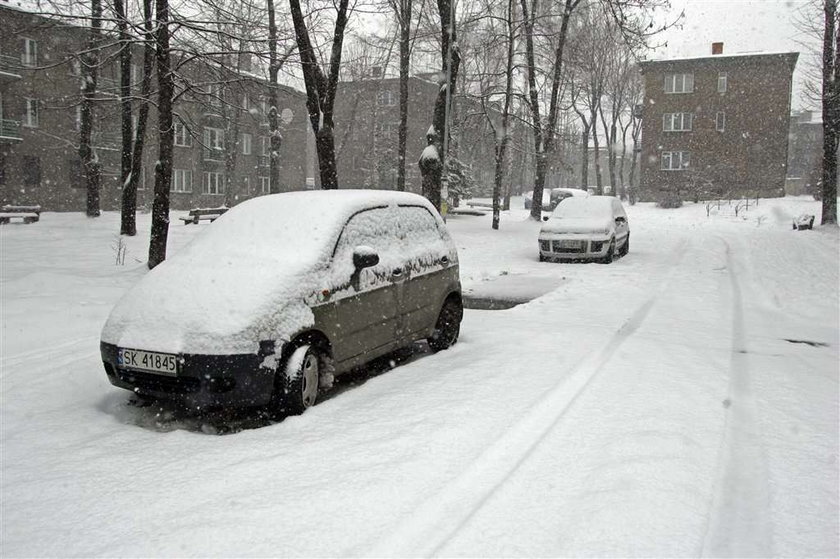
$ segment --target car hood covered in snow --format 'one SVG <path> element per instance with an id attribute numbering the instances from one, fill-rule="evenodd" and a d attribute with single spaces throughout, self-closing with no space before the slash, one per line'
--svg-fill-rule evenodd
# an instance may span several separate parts
<path id="1" fill-rule="evenodd" d="M 116 304 L 103 329 L 101 341 L 124 347 L 171 353 L 231 354 L 256 352 L 260 340 L 283 340 L 313 324 L 314 317 L 305 299 L 317 291 L 332 288 L 350 278 L 339 278 L 327 273 L 337 237 L 349 217 L 364 207 L 402 203 L 418 203 L 421 197 L 407 193 L 345 190 L 288 193 L 262 197 L 242 203 L 219 218 L 180 252 L 151 271 Z"/>

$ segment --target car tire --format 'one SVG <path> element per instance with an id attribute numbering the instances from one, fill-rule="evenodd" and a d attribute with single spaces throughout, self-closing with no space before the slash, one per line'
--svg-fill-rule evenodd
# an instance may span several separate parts
<path id="1" fill-rule="evenodd" d="M 620 250 L 619 253 L 622 257 L 627 255 L 629 251 L 630 243 L 630 237 L 629 232 L 626 238 L 625 243 Z"/>
<path id="2" fill-rule="evenodd" d="M 460 331 L 460 325 L 463 314 L 463 308 L 460 300 L 455 297 L 450 297 L 444 302 L 437 320 L 433 334 L 427 340 L 430 347 L 434 352 L 445 350 L 457 342 Z"/>
<path id="3" fill-rule="evenodd" d="M 318 396 L 322 365 L 324 361 L 319 350 L 315 345 L 307 344 L 301 344 L 295 348 L 278 369 L 276 377 L 275 386 L 271 407 L 273 412 L 282 416 L 299 415 L 315 404 Z"/>
<path id="4" fill-rule="evenodd" d="M 611 238 L 606 255 L 602 258 L 602 263 L 607 264 L 612 263 L 614 258 L 615 250 L 616 245 L 615 238 Z"/>

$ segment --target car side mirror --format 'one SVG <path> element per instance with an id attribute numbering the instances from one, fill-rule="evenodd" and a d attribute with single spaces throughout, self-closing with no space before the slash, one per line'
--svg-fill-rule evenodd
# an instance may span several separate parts
<path id="1" fill-rule="evenodd" d="M 549 220 L 549 216 L 544 216 L 542 219 L 542 221 L 547 222 Z"/>
<path id="2" fill-rule="evenodd" d="M 359 270 L 377 265 L 379 262 L 379 257 L 375 250 L 369 247 L 363 246 L 359 246 L 354 250 L 353 257 L 353 263 L 356 270 Z"/>

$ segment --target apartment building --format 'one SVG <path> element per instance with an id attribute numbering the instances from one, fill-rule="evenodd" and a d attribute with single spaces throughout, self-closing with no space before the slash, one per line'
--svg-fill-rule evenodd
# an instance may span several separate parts
<path id="1" fill-rule="evenodd" d="M 399 79 L 385 77 L 377 71 L 370 78 L 339 82 L 335 111 L 336 130 L 335 137 L 339 179 L 341 188 L 395 188 L 397 182 L 398 146 L 400 116 L 399 105 Z M 453 128 L 450 152 L 469 168 L 479 190 L 492 190 L 494 167 L 494 136 L 483 110 L 478 102 L 456 95 L 452 118 Z M 420 193 L 422 180 L 417 163 L 426 143 L 426 137 L 439 87 L 434 74 L 421 74 L 409 78 L 406 161 L 406 190 Z M 493 112 L 494 119 L 500 114 Z"/>
<path id="2" fill-rule="evenodd" d="M 641 62 L 645 86 L 642 129 L 640 198 L 644 200 L 659 200 L 666 196 L 690 199 L 698 195 L 744 195 L 783 196 L 788 158 L 788 139 L 792 76 L 799 53 L 723 54 L 723 43 L 713 43 L 711 56 Z"/>
<path id="3" fill-rule="evenodd" d="M 70 23 L 0 4 L 0 203 L 39 204 L 47 211 L 84 211 L 86 195 L 78 152 L 79 137 L 81 69 L 79 55 L 83 50 L 88 30 Z M 239 58 L 234 61 L 220 58 L 195 60 L 181 66 L 177 80 L 179 99 L 175 106 L 175 140 L 171 204 L 172 209 L 231 204 L 269 192 L 268 153 L 268 87 L 266 81 Z M 99 73 L 92 144 L 102 170 L 101 209 L 117 210 L 121 203 L 120 162 L 121 145 L 118 88 L 119 71 L 112 41 L 106 41 Z M 303 93 L 281 85 L 278 92 L 278 110 L 283 141 L 280 156 L 280 191 L 303 189 L 312 184 L 314 153 Z M 151 106 L 142 171 L 138 194 L 138 208 L 150 208 L 153 196 L 154 164 L 157 158 L 157 114 Z M 142 55 L 138 48 L 133 54 L 132 87 L 140 87 Z"/>

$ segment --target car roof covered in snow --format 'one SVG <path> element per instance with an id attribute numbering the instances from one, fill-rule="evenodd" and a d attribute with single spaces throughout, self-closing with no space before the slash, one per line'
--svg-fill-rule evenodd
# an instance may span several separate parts
<path id="1" fill-rule="evenodd" d="M 341 229 L 352 215 L 366 208 L 394 205 L 417 205 L 425 207 L 438 216 L 427 199 L 419 195 L 406 192 L 375 190 L 318 190 L 292 192 L 263 196 L 246 201 L 234 207 L 219 218 L 178 255 L 179 258 L 203 258 L 221 253 L 238 254 L 243 257 L 262 255 L 269 244 L 272 256 L 286 261 L 315 260 L 328 256 Z"/>
<path id="2" fill-rule="evenodd" d="M 581 197 L 573 196 L 566 199 L 559 203 L 552 213 L 552 218 L 589 217 L 607 215 L 611 214 L 612 210 L 612 205 L 615 198 L 611 196 L 597 196 Z"/>

